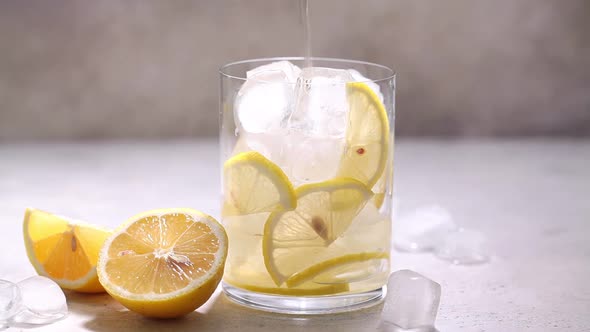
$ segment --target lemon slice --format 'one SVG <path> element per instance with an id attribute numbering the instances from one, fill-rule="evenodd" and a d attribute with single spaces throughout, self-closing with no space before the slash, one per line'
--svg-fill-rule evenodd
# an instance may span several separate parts
<path id="1" fill-rule="evenodd" d="M 346 91 L 349 108 L 348 128 L 346 132 L 346 141 L 338 173 L 338 177 L 348 177 L 357 179 L 372 188 L 381 176 L 386 165 L 388 157 L 389 145 L 389 124 L 385 107 L 373 90 L 366 83 L 347 83 Z"/>
<path id="2" fill-rule="evenodd" d="M 126 307 L 145 316 L 163 318 L 177 317 L 191 312 L 207 301 L 216 288 L 222 276 L 228 248 L 228 240 L 224 229 L 215 219 L 195 210 L 189 209 L 162 209 L 145 212 L 131 218 L 108 238 L 100 252 L 97 268 L 99 280 L 109 294 Z"/>
<path id="3" fill-rule="evenodd" d="M 275 164 L 259 153 L 252 151 L 238 154 L 225 162 L 224 167 L 224 194 L 226 199 L 223 209 L 223 215 L 241 215 L 265 212 L 271 212 L 294 209 L 297 203 L 294 188 L 285 173 Z"/>
<path id="4" fill-rule="evenodd" d="M 374 193 L 373 204 L 379 209 L 381 208 L 385 200 L 387 188 L 392 188 L 393 184 L 392 185 L 393 177 L 393 152 L 390 155 L 391 160 L 388 161 L 388 167 L 386 167 L 381 176 L 377 182 L 372 189 Z"/>
<path id="5" fill-rule="evenodd" d="M 373 202 L 378 210 L 383 204 L 385 197 L 385 181 L 384 176 L 382 176 L 375 185 L 373 189 L 374 193 Z"/>
<path id="6" fill-rule="evenodd" d="M 381 193 L 376 193 L 374 197 L 374 203 L 377 208 L 381 208 L 381 207 L 383 204 L 385 197 L 385 193 L 383 192 L 379 192 Z"/>
<path id="7" fill-rule="evenodd" d="M 326 248 L 346 231 L 355 217 L 372 196 L 372 192 L 363 184 L 357 180 L 344 178 L 339 178 L 322 182 L 303 185 L 294 190 L 297 196 L 297 209 L 290 211 L 283 211 L 270 214 L 265 224 L 263 233 L 262 246 L 265 265 L 274 282 L 279 286 L 291 275 L 312 265 L 325 256 L 335 254 Z"/>
<path id="8" fill-rule="evenodd" d="M 346 292 L 350 289 L 348 283 L 341 283 L 326 285 L 316 285 L 310 288 L 290 288 L 268 287 L 236 283 L 232 283 L 237 287 L 256 292 L 279 295 L 298 296 L 315 296 L 328 295 Z"/>
<path id="9" fill-rule="evenodd" d="M 389 258 L 389 254 L 384 252 L 364 252 L 360 253 L 349 254 L 326 260 L 308 267 L 290 276 L 286 281 L 287 287 L 295 287 L 300 285 L 305 282 L 313 280 L 318 283 L 337 284 L 343 280 L 347 283 L 351 281 L 358 280 L 374 274 L 373 270 L 377 270 L 380 268 L 370 269 L 374 266 L 378 266 L 381 261 Z"/>
<path id="10" fill-rule="evenodd" d="M 99 251 L 103 243 L 111 232 L 96 226 L 73 220 L 36 209 L 30 208 L 26 210 L 23 225 L 23 232 L 26 251 L 29 259 L 38 274 L 48 277 L 56 282 L 60 287 L 81 292 L 95 293 L 104 291 L 97 277 L 96 268 Z"/>

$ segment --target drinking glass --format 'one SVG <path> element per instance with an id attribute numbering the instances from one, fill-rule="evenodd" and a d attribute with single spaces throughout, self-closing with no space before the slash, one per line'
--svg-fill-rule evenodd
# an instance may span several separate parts
<path id="1" fill-rule="evenodd" d="M 393 70 L 381 65 L 359 61 L 325 58 L 311 58 L 312 67 L 305 67 L 305 58 L 260 58 L 230 63 L 220 69 L 221 88 L 219 121 L 222 176 L 222 220 L 229 238 L 229 251 L 223 279 L 224 292 L 235 302 L 266 311 L 299 314 L 322 314 L 355 310 L 376 304 L 383 298 L 390 265 L 393 165 L 395 76 Z"/>

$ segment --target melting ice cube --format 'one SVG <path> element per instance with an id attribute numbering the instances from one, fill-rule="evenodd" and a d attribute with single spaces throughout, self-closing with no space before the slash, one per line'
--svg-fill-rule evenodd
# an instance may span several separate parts
<path id="1" fill-rule="evenodd" d="M 457 228 L 449 212 L 445 209 L 437 205 L 433 205 L 419 208 L 409 215 L 403 216 L 394 221 L 393 243 L 396 248 L 403 251 L 425 251 L 434 249 L 444 238 L 447 234 Z"/>
<path id="2" fill-rule="evenodd" d="M 285 169 L 294 185 L 298 185 L 310 182 L 317 182 L 329 179 L 335 176 L 338 169 L 342 150 L 343 150 L 343 140 L 336 138 L 319 138 L 307 136 L 296 132 L 292 132 L 285 137 L 282 162 L 284 163 L 282 168 Z"/>
<path id="3" fill-rule="evenodd" d="M 384 325 L 392 324 L 403 329 L 412 329 L 412 331 L 434 331 L 434 325 L 440 301 L 441 289 L 439 284 L 416 272 L 409 270 L 401 270 L 392 273 L 389 279 L 387 287 L 387 292 L 381 318 Z"/>
<path id="4" fill-rule="evenodd" d="M 346 129 L 348 106 L 346 95 L 346 83 L 355 80 L 348 70 L 326 68 L 320 67 L 310 67 L 303 69 L 297 82 L 296 91 L 296 101 L 295 108 L 289 119 L 288 126 L 302 131 L 309 135 L 324 137 L 343 137 Z"/>
<path id="5" fill-rule="evenodd" d="M 60 287 L 54 282 L 48 278 L 40 276 L 34 276 L 22 281 L 17 284 L 22 295 L 22 300 L 23 310 L 11 318 L 9 326 L 15 323 L 39 325 L 52 323 L 63 318 L 67 315 L 68 309 L 65 296 Z"/>
<path id="6" fill-rule="evenodd" d="M 335 176 L 344 146 L 344 136 L 347 124 L 347 118 L 348 106 L 346 96 L 346 83 L 353 79 L 349 72 L 345 70 L 317 67 L 309 67 L 302 70 L 295 88 L 295 104 L 291 114 L 282 127 L 285 132 L 282 148 L 282 158 L 287 174 L 296 185 L 308 182 L 315 182 L 325 180 Z"/>
<path id="7" fill-rule="evenodd" d="M 301 70 L 296 66 L 287 61 L 279 61 L 255 68 L 247 72 L 247 79 L 240 89 L 236 98 L 234 107 L 236 123 L 236 126 L 242 130 L 249 133 L 262 133 L 280 129 L 280 125 L 289 114 L 294 102 L 294 91 L 295 83 Z"/>
<path id="8" fill-rule="evenodd" d="M 450 261 L 454 264 L 478 264 L 487 262 L 489 259 L 489 251 L 485 237 L 482 233 L 477 231 L 467 230 L 461 228 L 453 232 L 448 233 L 444 238 L 437 246 L 434 253 L 440 258 Z"/>
<path id="9" fill-rule="evenodd" d="M 341 137 L 344 133 L 346 125 L 346 113 L 348 109 L 346 97 L 346 82 L 361 81 L 369 85 L 382 100 L 379 86 L 362 75 L 358 71 L 351 69 L 347 70 L 318 67 L 300 68 L 287 61 L 279 61 L 255 68 L 247 72 L 247 78 L 237 95 L 234 108 L 237 127 L 241 130 L 250 133 L 262 133 L 282 131 L 295 128 L 302 130 L 305 134 L 317 136 L 336 136 Z"/>
<path id="10" fill-rule="evenodd" d="M 3 321 L 5 321 L 10 318 L 19 312 L 21 308 L 21 294 L 19 289 L 17 285 L 9 281 L 4 280 L 0 280 L 0 327 Z"/>
<path id="11" fill-rule="evenodd" d="M 261 153 L 279 166 L 296 185 L 304 183 L 326 180 L 334 176 L 337 170 L 344 146 L 344 140 L 347 123 L 348 104 L 346 96 L 346 83 L 356 80 L 369 81 L 359 73 L 347 70 L 318 67 L 309 67 L 302 70 L 287 61 L 279 61 L 253 69 L 247 73 L 247 80 L 239 91 L 234 108 L 237 122 L 239 138 L 233 153 L 254 150 Z"/>
<path id="12" fill-rule="evenodd" d="M 247 79 L 263 79 L 265 74 L 272 73 L 279 73 L 283 76 L 282 80 L 288 83 L 295 83 L 301 72 L 301 69 L 297 66 L 288 61 L 282 60 L 284 61 L 279 61 L 257 67 L 247 72 Z"/>

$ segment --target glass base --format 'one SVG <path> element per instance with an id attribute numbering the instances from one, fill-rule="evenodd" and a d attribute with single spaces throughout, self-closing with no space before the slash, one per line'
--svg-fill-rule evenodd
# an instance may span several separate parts
<path id="1" fill-rule="evenodd" d="M 234 287 L 224 282 L 223 289 L 228 298 L 237 303 L 248 307 L 269 312 L 289 314 L 314 315 L 338 313 L 358 310 L 370 307 L 380 303 L 384 299 L 386 292 L 386 286 L 372 291 L 362 293 L 313 297 L 302 297 L 273 295 L 258 293 Z"/>

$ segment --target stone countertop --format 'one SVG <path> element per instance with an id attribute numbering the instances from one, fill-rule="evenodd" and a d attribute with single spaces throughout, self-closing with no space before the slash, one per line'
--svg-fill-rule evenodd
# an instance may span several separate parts
<path id="1" fill-rule="evenodd" d="M 395 186 L 397 214 L 402 215 L 418 207 L 437 204 L 447 208 L 460 226 L 481 231 L 488 237 L 493 255 L 490 263 L 476 266 L 454 266 L 429 254 L 410 254 L 394 251 L 392 255 L 393 270 L 410 268 L 439 282 L 443 292 L 437 323 L 438 331 L 590 331 L 590 175 L 590 140 L 550 140 L 441 141 L 399 139 L 396 147 Z M 66 143 L 0 144 L 0 278 L 17 281 L 35 274 L 26 257 L 21 231 L 24 208 L 30 206 L 113 227 L 137 212 L 158 207 L 194 207 L 219 218 L 219 172 L 216 141 L 114 142 L 102 143 Z M 168 321 L 148 320 L 128 311 L 105 295 L 85 295 L 67 293 L 70 314 L 65 320 L 33 330 L 50 331 L 280 331 L 370 331 L 376 328 L 381 305 L 358 312 L 318 317 L 296 317 L 259 312 L 231 303 L 219 290 L 205 305 L 183 319 Z"/>

